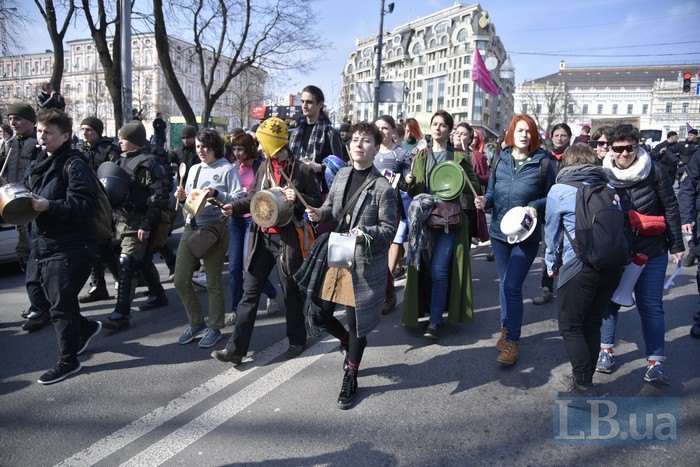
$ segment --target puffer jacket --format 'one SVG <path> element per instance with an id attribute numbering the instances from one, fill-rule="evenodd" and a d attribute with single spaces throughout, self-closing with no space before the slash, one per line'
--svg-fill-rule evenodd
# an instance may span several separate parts
<path id="1" fill-rule="evenodd" d="M 681 221 L 678 201 L 665 168 L 659 163 L 651 161 L 652 167 L 648 176 L 631 186 L 621 187 L 617 184 L 614 173 L 607 169 L 610 163 L 607 159 L 612 156 L 608 155 L 603 163 L 611 184 L 625 191 L 630 205 L 624 207 L 645 215 L 656 216 L 665 216 L 666 222 L 666 231 L 663 235 L 654 237 L 635 234 L 633 238 L 633 253 L 641 253 L 652 259 L 667 253 L 677 253 L 685 251 L 681 230 Z M 640 157 L 648 157 L 645 152 Z M 632 167 L 636 166 L 637 162 Z"/>
<path id="2" fill-rule="evenodd" d="M 80 152 L 70 148 L 70 143 L 66 143 L 49 157 L 44 152 L 30 165 L 25 182 L 32 192 L 50 201 L 49 209 L 41 214 L 30 224 L 29 231 L 30 245 L 37 259 L 56 257 L 69 257 L 76 254 L 80 255 L 97 256 L 97 231 L 93 220 L 98 210 L 98 183 L 87 164 L 83 163 Z M 68 171 L 64 167 L 67 160 L 75 155 L 79 161 L 69 164 Z"/>
<path id="3" fill-rule="evenodd" d="M 489 233 L 491 237 L 506 243 L 506 237 L 500 229 L 501 220 L 509 209 L 519 206 L 527 206 L 535 208 L 538 213 L 538 221 L 543 222 L 545 218 L 545 210 L 548 191 L 555 182 L 555 175 L 552 163 L 548 164 L 545 187 L 540 187 L 540 164 L 549 157 L 543 149 L 539 149 L 531 156 L 529 161 L 516 173 L 512 154 L 512 148 L 508 147 L 500 152 L 500 159 L 494 171 L 492 168 L 485 196 L 486 200 L 485 208 L 491 211 L 491 221 L 489 227 Z M 537 228 L 524 242 L 531 243 L 539 243 L 541 239 L 541 229 Z"/>

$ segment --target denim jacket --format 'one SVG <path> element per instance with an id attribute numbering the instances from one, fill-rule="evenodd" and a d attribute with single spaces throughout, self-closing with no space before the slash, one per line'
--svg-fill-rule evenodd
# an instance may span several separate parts
<path id="1" fill-rule="evenodd" d="M 571 185 L 560 183 L 556 183 L 550 190 L 547 197 L 546 208 L 545 239 L 546 244 L 545 261 L 548 273 L 557 270 L 559 264 L 565 264 L 574 258 L 575 254 L 569 238 L 562 230 L 562 225 L 573 238 L 575 238 L 575 211 L 577 188 Z M 559 240 L 563 235 L 563 245 Z"/>

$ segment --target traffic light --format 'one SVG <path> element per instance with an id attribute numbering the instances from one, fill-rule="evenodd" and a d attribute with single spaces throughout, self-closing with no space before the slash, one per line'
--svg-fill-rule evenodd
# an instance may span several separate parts
<path id="1" fill-rule="evenodd" d="M 683 76 L 683 92 L 690 92 L 691 90 L 691 78 L 692 74 L 689 72 L 685 72 Z"/>

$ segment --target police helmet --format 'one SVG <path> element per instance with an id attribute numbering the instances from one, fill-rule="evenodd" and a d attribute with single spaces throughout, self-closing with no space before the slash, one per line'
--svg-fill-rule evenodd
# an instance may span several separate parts
<path id="1" fill-rule="evenodd" d="M 131 179 L 127 172 L 120 167 L 115 162 L 107 161 L 100 164 L 96 173 L 106 192 L 112 208 L 119 208 L 125 202 L 128 197 L 131 183 Z"/>

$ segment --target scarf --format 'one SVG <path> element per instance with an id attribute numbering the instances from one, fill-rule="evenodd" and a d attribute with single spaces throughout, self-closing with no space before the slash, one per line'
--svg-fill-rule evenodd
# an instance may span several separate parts
<path id="1" fill-rule="evenodd" d="M 587 164 L 580 165 L 568 166 L 562 168 L 556 178 L 556 183 L 579 182 L 589 182 L 593 184 L 604 183 L 608 184 L 608 178 L 603 168 L 597 165 Z"/>
<path id="2" fill-rule="evenodd" d="M 318 121 L 313 126 L 307 147 L 303 149 L 303 136 L 309 124 L 306 119 L 302 119 L 301 123 L 296 131 L 294 132 L 290 147 L 292 155 L 296 158 L 311 157 L 315 162 L 318 155 L 322 154 L 322 150 L 325 142 L 326 135 L 332 127 L 330 120 L 326 117 L 324 113 L 320 113 Z"/>
<path id="3" fill-rule="evenodd" d="M 421 259 L 430 260 L 434 241 L 433 233 L 432 229 L 426 227 L 426 223 L 431 213 L 437 202 L 436 198 L 432 194 L 423 193 L 414 197 L 410 204 L 408 211 L 408 227 L 409 231 L 408 240 L 408 246 L 406 254 L 407 264 L 414 267 L 419 271 Z"/>
<path id="4" fill-rule="evenodd" d="M 310 337 L 320 337 L 325 330 L 323 326 L 318 325 L 316 321 L 322 310 L 317 295 L 322 285 L 324 275 L 327 269 L 327 254 L 329 233 L 325 233 L 316 238 L 306 258 L 299 269 L 293 277 L 301 290 L 305 295 L 305 300 L 303 310 L 305 317 L 305 325 L 307 332 Z"/>
<path id="5" fill-rule="evenodd" d="M 614 159 L 610 151 L 603 160 L 603 167 L 611 185 L 617 188 L 625 188 L 633 186 L 648 177 L 652 168 L 652 161 L 648 154 L 642 149 L 638 147 L 636 158 L 632 165 L 626 169 L 622 169 L 616 166 Z"/>

